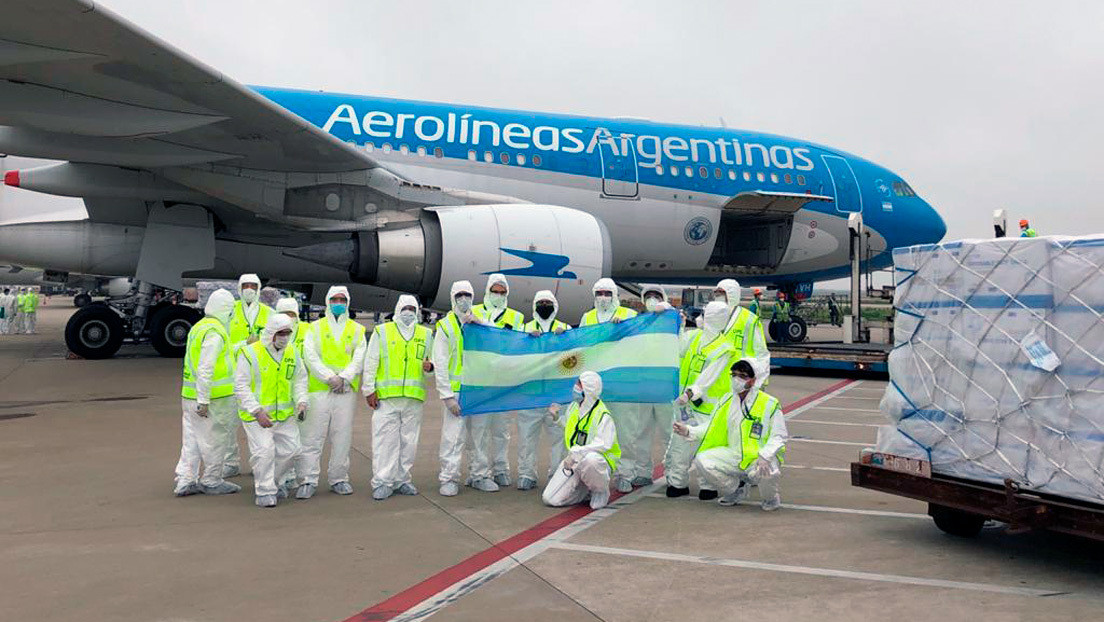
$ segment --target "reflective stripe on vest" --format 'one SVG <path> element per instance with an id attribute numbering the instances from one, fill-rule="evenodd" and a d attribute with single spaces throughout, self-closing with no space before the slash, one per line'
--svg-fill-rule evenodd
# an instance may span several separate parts
<path id="1" fill-rule="evenodd" d="M 524 324 L 524 317 L 519 311 L 506 307 L 497 318 L 493 319 L 489 317 L 489 311 L 484 304 L 474 305 L 472 309 L 473 315 L 484 321 L 491 322 L 497 327 L 521 331 Z"/>
<path id="2" fill-rule="evenodd" d="M 611 320 L 615 318 L 623 320 L 630 319 L 637 315 L 635 311 L 627 307 L 622 306 L 618 306 L 611 317 Z M 580 326 L 586 326 L 600 323 L 598 319 L 598 313 L 597 309 L 592 309 L 585 313 L 580 323 Z"/>
<path id="3" fill-rule="evenodd" d="M 778 406 L 778 400 L 760 390 L 749 412 L 745 413 L 741 420 L 740 430 L 741 438 L 741 457 L 740 468 L 746 470 L 757 458 L 760 450 L 766 443 L 771 434 L 769 417 Z M 718 404 L 718 410 L 709 425 L 697 452 L 700 453 L 716 447 L 729 447 L 728 426 L 728 408 L 732 398 L 730 393 L 729 398 Z M 751 437 L 752 426 L 757 422 L 764 426 L 758 439 Z M 775 455 L 781 463 L 784 457 L 784 447 Z"/>
<path id="4" fill-rule="evenodd" d="M 380 348 L 380 359 L 375 378 L 375 387 L 378 398 L 406 397 L 424 401 L 426 396 L 422 364 L 426 357 L 429 329 L 419 324 L 415 326 L 410 341 L 403 337 L 397 325 L 393 321 L 374 328 Z"/>
<path id="5" fill-rule="evenodd" d="M 274 311 L 265 304 L 258 302 L 258 312 L 252 326 L 245 317 L 243 304 L 239 299 L 235 304 L 231 317 L 228 331 L 232 346 L 238 349 L 244 346 L 251 336 L 259 337 L 270 316 Z"/>
<path id="6" fill-rule="evenodd" d="M 436 325 L 438 330 L 442 331 L 447 338 L 450 348 L 448 369 L 450 378 L 450 386 L 453 392 L 458 392 L 461 386 L 463 343 L 462 327 L 454 311 L 449 311 L 444 318 L 438 321 Z"/>
<path id="7" fill-rule="evenodd" d="M 365 328 L 347 317 L 339 342 L 335 341 L 328 318 L 323 316 L 311 324 L 311 338 L 316 339 L 319 355 L 324 365 L 335 373 L 340 373 L 351 362 L 358 343 L 364 339 Z M 309 379 L 309 392 L 327 392 L 331 389 L 326 383 L 312 372 Z M 360 375 L 356 374 L 350 384 L 353 390 L 358 390 L 360 385 Z"/>
<path id="8" fill-rule="evenodd" d="M 233 392 L 234 375 L 229 337 L 225 327 L 216 319 L 206 316 L 191 328 L 188 335 L 183 367 L 183 378 L 181 396 L 188 399 L 197 399 L 196 384 L 197 370 L 203 341 L 210 332 L 214 332 L 223 338 L 209 386 L 210 390 L 209 398 L 213 399 L 231 396 Z"/>
<path id="9" fill-rule="evenodd" d="M 739 307 L 736 320 L 731 327 L 725 334 L 741 358 L 753 358 L 757 356 L 755 349 L 755 331 L 762 332 L 762 325 L 759 318 L 743 307 Z"/>
<path id="10" fill-rule="evenodd" d="M 729 366 L 740 358 L 729 340 L 722 334 L 701 348 L 702 334 L 699 330 L 692 338 L 688 348 L 682 359 L 679 372 L 680 386 L 680 393 L 685 391 L 690 385 L 694 384 L 706 367 L 719 356 L 726 357 L 727 361 L 724 372 L 728 372 Z M 705 414 L 712 414 L 717 406 L 730 391 L 730 375 L 722 372 L 711 385 L 703 388 L 704 394 L 701 405 L 688 404 L 695 410 Z"/>
<path id="11" fill-rule="evenodd" d="M 265 347 L 259 341 L 240 349 L 239 357 L 244 357 L 250 367 L 250 387 L 253 395 L 263 409 L 268 411 L 270 418 L 274 421 L 282 421 L 291 417 L 295 407 L 292 389 L 296 369 L 299 359 L 294 348 L 285 348 L 282 359 L 277 362 Z M 252 414 L 239 408 L 239 416 L 242 421 L 249 422 L 256 421 Z"/>
<path id="12" fill-rule="evenodd" d="M 526 323 L 525 323 L 523 328 L 524 332 L 530 333 L 536 331 L 546 332 L 541 329 L 536 319 L 533 319 Z M 553 332 L 557 329 L 567 330 L 571 328 L 571 326 L 557 319 L 552 321 L 549 332 Z"/>
<path id="13" fill-rule="evenodd" d="M 590 429 L 605 417 L 610 416 L 609 410 L 602 401 L 598 400 L 587 415 L 580 420 L 579 413 L 580 403 L 573 401 L 568 409 L 566 423 L 564 430 L 564 440 L 566 448 L 570 450 L 576 443 L 572 443 L 577 432 L 584 434 L 589 438 Z M 616 470 L 621 454 L 619 443 L 615 431 L 614 441 L 612 447 L 602 454 L 612 471 Z M 590 441 L 580 439 L 580 444 L 585 444 Z"/>

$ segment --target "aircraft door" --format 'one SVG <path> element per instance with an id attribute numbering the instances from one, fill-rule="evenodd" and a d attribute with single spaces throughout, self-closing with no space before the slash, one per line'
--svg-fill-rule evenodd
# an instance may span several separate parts
<path id="1" fill-rule="evenodd" d="M 626 198 L 634 198 L 638 196 L 639 192 L 637 160 L 634 141 L 630 136 L 612 136 L 598 141 L 602 172 L 602 195 L 607 197 Z"/>
<path id="2" fill-rule="evenodd" d="M 831 176 L 834 188 L 836 208 L 838 212 L 862 212 L 862 199 L 856 177 L 852 168 L 845 158 L 833 155 L 821 155 L 823 160 Z"/>

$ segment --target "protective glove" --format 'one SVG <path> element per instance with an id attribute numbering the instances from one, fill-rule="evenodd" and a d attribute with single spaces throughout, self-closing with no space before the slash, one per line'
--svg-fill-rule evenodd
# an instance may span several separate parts
<path id="1" fill-rule="evenodd" d="M 246 342 L 248 344 L 252 344 L 259 340 L 259 336 L 255 335 L 249 335 Z"/>
<path id="2" fill-rule="evenodd" d="M 197 404 L 196 409 L 196 415 L 200 417 L 207 418 L 209 411 L 209 404 Z"/>
<path id="3" fill-rule="evenodd" d="M 297 419 L 301 422 L 305 420 L 305 415 L 307 407 L 307 403 L 299 403 L 296 407 L 296 415 Z"/>
<path id="4" fill-rule="evenodd" d="M 557 327 L 553 329 L 553 333 L 559 335 L 559 334 L 563 334 L 565 331 L 565 329 L 561 327 Z"/>
<path id="5" fill-rule="evenodd" d="M 574 469 L 578 461 L 574 453 L 569 452 L 563 461 L 563 468 L 570 470 Z"/>
<path id="6" fill-rule="evenodd" d="M 688 389 L 682 393 L 678 397 L 675 402 L 677 406 L 683 406 L 690 401 L 690 390 Z"/>
<path id="7" fill-rule="evenodd" d="M 443 399 L 444 404 L 450 413 L 455 416 L 461 416 L 462 412 L 458 402 L 455 397 L 452 397 Z"/>
<path id="8" fill-rule="evenodd" d="M 338 374 L 333 374 L 325 381 L 330 390 L 334 392 L 340 392 L 344 385 L 344 380 Z"/>
<path id="9" fill-rule="evenodd" d="M 614 316 L 610 321 L 615 324 L 619 324 L 623 321 L 622 318 Z"/>
<path id="10" fill-rule="evenodd" d="M 534 330 L 529 332 L 529 334 L 534 337 L 538 337 L 542 334 L 540 330 Z"/>
<path id="11" fill-rule="evenodd" d="M 753 477 L 757 480 L 759 480 L 770 477 L 772 469 L 770 461 L 763 458 L 759 457 L 752 466 L 751 472 Z"/>
<path id="12" fill-rule="evenodd" d="M 366 397 L 367 404 L 374 409 L 379 409 L 379 401 L 378 392 L 374 391 Z"/>
<path id="13" fill-rule="evenodd" d="M 689 427 L 685 424 L 681 422 L 676 421 L 673 425 L 673 429 L 674 433 L 685 438 L 689 437 Z"/>
<path id="14" fill-rule="evenodd" d="M 560 404 L 553 403 L 547 407 L 546 414 L 546 418 L 549 423 L 555 424 L 558 420 L 559 415 L 561 408 Z"/>
<path id="15" fill-rule="evenodd" d="M 262 428 L 270 428 L 274 425 L 269 417 L 268 412 L 262 408 L 257 408 L 252 413 L 257 422 L 261 425 Z"/>

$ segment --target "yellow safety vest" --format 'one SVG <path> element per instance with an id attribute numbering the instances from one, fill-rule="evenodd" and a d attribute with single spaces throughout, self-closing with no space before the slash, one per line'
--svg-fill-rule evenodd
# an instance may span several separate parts
<path id="1" fill-rule="evenodd" d="M 743 307 L 738 307 L 737 318 L 730 329 L 724 335 L 729 339 L 736 351 L 743 358 L 753 358 L 757 356 L 755 349 L 755 330 L 761 334 L 763 330 L 760 318 Z"/>
<path id="2" fill-rule="evenodd" d="M 778 400 L 760 390 L 750 410 L 744 414 L 740 424 L 741 446 L 741 457 L 740 468 L 746 470 L 757 458 L 760 450 L 766 443 L 770 436 L 770 415 L 778 406 Z M 718 410 L 709 425 L 697 453 L 701 453 L 716 447 L 729 447 L 728 426 L 728 408 L 733 396 L 729 394 L 728 398 L 718 405 Z M 754 424 L 759 424 L 761 428 L 758 438 L 751 436 Z M 783 461 L 785 448 L 781 448 L 776 456 L 779 462 Z"/>
<path id="3" fill-rule="evenodd" d="M 623 320 L 630 319 L 637 316 L 636 311 L 627 307 L 621 306 L 617 306 L 611 319 L 617 318 Z M 592 309 L 585 313 L 580 323 L 580 326 L 586 326 L 600 323 L 598 322 L 598 313 L 597 309 Z"/>
<path id="4" fill-rule="evenodd" d="M 270 316 L 275 310 L 262 303 L 257 303 L 260 309 L 252 326 L 245 317 L 242 301 L 238 300 L 235 304 L 229 325 L 229 334 L 232 346 L 239 348 L 243 347 L 251 336 L 259 337 Z"/>
<path id="5" fill-rule="evenodd" d="M 580 419 L 579 402 L 573 401 L 568 409 L 566 424 L 564 430 L 564 440 L 566 448 L 570 451 L 573 446 L 586 444 L 591 428 L 598 423 L 605 417 L 610 416 L 610 412 L 602 401 L 598 400 L 584 419 Z M 602 454 L 612 471 L 616 470 L 621 454 L 620 446 L 617 439 L 616 430 L 612 447 Z M 576 433 L 584 437 L 579 439 Z"/>
<path id="6" fill-rule="evenodd" d="M 702 333 L 699 331 L 692 337 L 688 348 L 681 361 L 679 374 L 680 382 L 680 392 L 684 392 L 688 387 L 694 383 L 710 362 L 718 356 L 726 358 L 725 373 L 740 357 L 725 335 L 719 335 L 703 347 L 702 343 Z M 730 391 L 730 374 L 723 373 L 709 386 L 702 388 L 705 390 L 701 405 L 688 404 L 695 410 L 704 414 L 713 414 L 717 405 Z"/>
<path id="7" fill-rule="evenodd" d="M 426 357 L 430 331 L 425 327 L 416 323 L 411 339 L 407 340 L 401 333 L 396 323 L 392 321 L 374 328 L 380 348 L 380 358 L 375 377 L 375 390 L 379 398 L 405 397 L 425 401 L 426 394 L 422 364 Z"/>
<path id="8" fill-rule="evenodd" d="M 475 317 L 487 322 L 492 322 L 494 326 L 501 328 L 508 328 L 512 330 L 521 331 L 524 324 L 524 316 L 519 312 L 508 307 L 504 309 L 498 317 L 493 319 L 488 316 L 490 312 L 484 304 L 479 304 L 472 307 L 472 312 Z"/>
<path id="9" fill-rule="evenodd" d="M 463 340 L 462 327 L 457 316 L 453 311 L 449 311 L 446 316 L 436 323 L 437 330 L 443 333 L 447 339 L 450 347 L 449 360 L 450 388 L 455 392 L 459 391 L 461 387 Z"/>
<path id="10" fill-rule="evenodd" d="M 320 357 L 327 368 L 336 373 L 340 373 L 351 361 L 357 345 L 365 339 L 366 328 L 347 317 L 339 342 L 334 339 L 329 320 L 324 316 L 311 323 L 311 337 L 317 339 Z M 318 377 L 312 372 L 309 379 L 309 392 L 327 392 L 331 389 L 322 378 Z M 360 374 L 352 379 L 351 386 L 354 391 L 358 390 L 360 385 Z"/>
<path id="11" fill-rule="evenodd" d="M 34 293 L 27 293 L 21 296 L 20 305 L 20 310 L 25 313 L 30 313 L 35 312 L 38 305 L 38 295 Z"/>
<path id="12" fill-rule="evenodd" d="M 542 330 L 538 324 L 538 320 L 535 318 L 524 324 L 524 332 L 530 333 L 534 331 Z M 553 332 L 557 329 L 569 330 L 571 326 L 557 319 L 554 319 L 549 332 Z"/>
<path id="13" fill-rule="evenodd" d="M 211 331 L 217 334 L 223 339 L 210 383 L 210 399 L 216 399 L 233 395 L 234 372 L 228 333 L 222 323 L 212 317 L 205 317 L 192 326 L 188 334 L 183 367 L 183 378 L 181 396 L 188 399 L 197 399 L 196 384 L 197 370 L 203 341 Z"/>
<path id="14" fill-rule="evenodd" d="M 262 408 L 268 411 L 269 418 L 276 422 L 288 419 L 294 414 L 295 406 L 292 390 L 296 368 L 300 360 L 294 348 L 290 347 L 285 348 L 281 360 L 276 361 L 260 341 L 240 349 L 239 356 L 245 358 L 251 368 L 250 389 Z M 255 421 L 255 417 L 250 413 L 239 408 L 239 416 L 242 421 L 249 422 Z"/>

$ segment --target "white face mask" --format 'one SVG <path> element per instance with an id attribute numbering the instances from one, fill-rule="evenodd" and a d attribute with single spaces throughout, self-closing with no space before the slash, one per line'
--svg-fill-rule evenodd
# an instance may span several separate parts
<path id="1" fill-rule="evenodd" d="M 736 394 L 741 393 L 750 388 L 753 383 L 753 379 L 748 379 L 746 380 L 742 378 L 733 376 L 731 379 L 731 388 L 733 393 Z"/>
<path id="2" fill-rule="evenodd" d="M 457 313 L 465 314 L 471 310 L 472 306 L 472 298 L 468 296 L 463 296 L 455 299 L 455 309 Z"/>
<path id="3" fill-rule="evenodd" d="M 241 293 L 241 297 L 243 301 L 247 304 L 253 304 L 257 300 L 258 296 L 257 290 L 251 289 L 243 289 Z"/>
<path id="4" fill-rule="evenodd" d="M 607 311 L 612 308 L 613 304 L 613 300 L 612 296 L 600 295 L 595 297 L 595 306 L 598 310 L 603 311 Z"/>
<path id="5" fill-rule="evenodd" d="M 488 293 L 486 299 L 488 306 L 499 308 L 505 307 L 507 299 L 506 294 Z"/>
<path id="6" fill-rule="evenodd" d="M 290 339 L 290 335 L 278 334 L 273 336 L 273 344 L 275 348 L 279 350 L 284 349 L 287 345 Z"/>
<path id="7" fill-rule="evenodd" d="M 413 324 L 415 320 L 416 316 L 415 311 L 409 310 L 403 310 L 399 312 L 398 318 L 400 323 L 405 326 L 409 326 Z"/>
<path id="8" fill-rule="evenodd" d="M 659 304 L 659 300 L 651 297 L 647 297 L 644 302 L 646 310 L 650 312 L 655 310 Z"/>
<path id="9" fill-rule="evenodd" d="M 713 300 L 722 302 L 727 304 L 727 295 L 723 293 L 714 293 Z"/>

